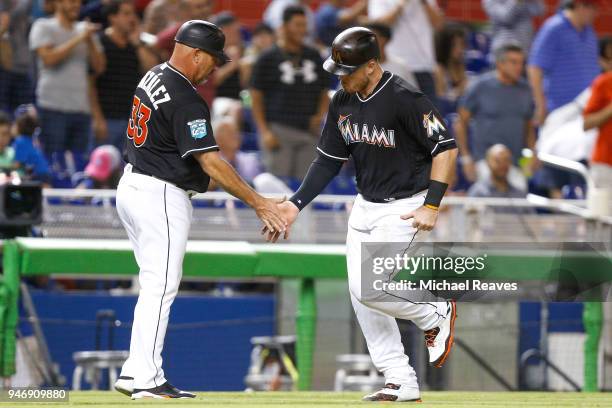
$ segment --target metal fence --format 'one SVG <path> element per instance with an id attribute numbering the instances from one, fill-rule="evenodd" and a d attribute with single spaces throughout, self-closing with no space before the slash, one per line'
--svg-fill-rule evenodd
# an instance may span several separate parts
<path id="1" fill-rule="evenodd" d="M 475 242 L 537 242 L 592 241 L 609 242 L 612 235 L 612 221 L 604 218 L 592 219 L 584 208 L 585 202 L 580 200 L 548 200 L 530 196 L 524 199 L 486 198 L 474 198 L 452 196 L 445 198 L 438 224 L 431 236 L 432 241 Z M 115 190 L 45 190 L 44 221 L 40 228 L 42 235 L 55 238 L 127 238 L 114 206 Z M 228 194 L 213 192 L 194 197 L 194 214 L 189 239 L 241 240 L 260 242 L 259 228 L 261 224 L 250 209 Z M 292 243 L 342 243 L 345 239 L 348 219 L 354 196 L 319 196 L 311 207 L 301 214 L 293 230 Z"/>

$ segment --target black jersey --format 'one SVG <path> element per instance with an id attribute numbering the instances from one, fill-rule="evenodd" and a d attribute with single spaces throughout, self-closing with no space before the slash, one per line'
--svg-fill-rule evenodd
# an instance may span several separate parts
<path id="1" fill-rule="evenodd" d="M 411 196 L 428 188 L 430 178 L 432 158 L 438 153 L 456 147 L 454 139 L 450 136 L 440 115 L 427 97 L 396 75 L 385 72 L 376 88 L 367 99 L 363 99 L 357 94 L 350 94 L 340 89 L 333 97 L 317 150 L 322 154 L 333 159 L 344 161 L 352 156 L 355 162 L 358 190 L 367 200 L 379 202 L 390 201 Z"/>
<path id="2" fill-rule="evenodd" d="M 192 155 L 195 152 L 218 150 L 211 126 L 208 106 L 188 79 L 167 62 L 150 69 L 140 81 L 134 95 L 131 113 L 127 133 L 126 160 L 141 172 L 172 183 L 186 190 L 206 192 L 210 179 Z"/>

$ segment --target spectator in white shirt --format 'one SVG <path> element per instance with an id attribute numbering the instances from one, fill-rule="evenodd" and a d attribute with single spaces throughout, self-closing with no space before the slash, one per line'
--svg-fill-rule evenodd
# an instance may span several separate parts
<path id="1" fill-rule="evenodd" d="M 386 46 L 392 38 L 392 31 L 389 26 L 378 23 L 373 23 L 368 25 L 368 28 L 374 32 L 378 41 L 380 52 L 379 63 L 384 70 L 391 72 L 399 76 L 418 89 L 418 85 L 414 76 L 406 63 L 397 57 L 388 55 L 386 52 Z"/>
<path id="2" fill-rule="evenodd" d="M 533 22 L 534 18 L 542 15 L 546 9 L 543 0 L 482 0 L 482 5 L 491 22 L 493 33 L 491 46 L 493 51 L 497 50 L 501 46 L 508 43 L 515 42 L 521 45 L 523 51 L 528 52 L 533 38 Z"/>
<path id="3" fill-rule="evenodd" d="M 433 74 L 435 69 L 434 32 L 443 27 L 444 17 L 435 0 L 375 0 L 368 3 L 368 16 L 371 20 L 385 24 L 390 25 L 393 31 L 393 37 L 387 46 L 386 51 L 387 55 L 399 58 L 406 64 L 413 73 L 421 90 L 433 102 L 437 101 Z"/>

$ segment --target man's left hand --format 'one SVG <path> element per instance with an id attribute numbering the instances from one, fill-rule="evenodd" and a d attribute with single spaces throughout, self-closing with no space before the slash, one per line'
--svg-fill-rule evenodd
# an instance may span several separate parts
<path id="1" fill-rule="evenodd" d="M 418 209 L 400 217 L 402 220 L 406 220 L 413 219 L 412 224 L 413 228 L 417 228 L 419 230 L 427 231 L 431 231 L 435 225 L 438 215 L 438 211 L 421 205 Z"/>

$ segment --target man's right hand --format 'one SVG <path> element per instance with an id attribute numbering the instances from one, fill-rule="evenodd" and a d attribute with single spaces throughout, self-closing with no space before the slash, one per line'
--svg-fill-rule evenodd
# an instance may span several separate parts
<path id="1" fill-rule="evenodd" d="M 99 30 L 103 27 L 99 24 L 92 23 L 88 21 L 84 23 L 84 28 L 81 34 L 83 39 L 83 40 L 87 40 L 91 39 L 93 34 L 99 31 Z"/>
<path id="2" fill-rule="evenodd" d="M 295 222 L 296 219 L 299 214 L 299 209 L 290 201 L 286 200 L 276 204 L 287 224 L 287 228 L 284 234 L 284 239 L 288 239 L 291 225 Z M 276 242 L 280 236 L 280 232 L 276 231 L 277 232 L 271 231 L 265 226 L 262 230 L 262 235 L 266 235 L 266 240 L 269 242 Z"/>
<path id="3" fill-rule="evenodd" d="M 285 200 L 270 199 L 262 197 L 253 207 L 258 217 L 264 224 L 264 229 L 274 234 L 286 233 L 289 224 L 280 208 L 280 204 L 282 204 Z"/>
<path id="4" fill-rule="evenodd" d="M 269 150 L 276 150 L 280 145 L 278 138 L 270 130 L 266 130 L 261 132 L 261 139 L 263 146 L 264 149 Z"/>

